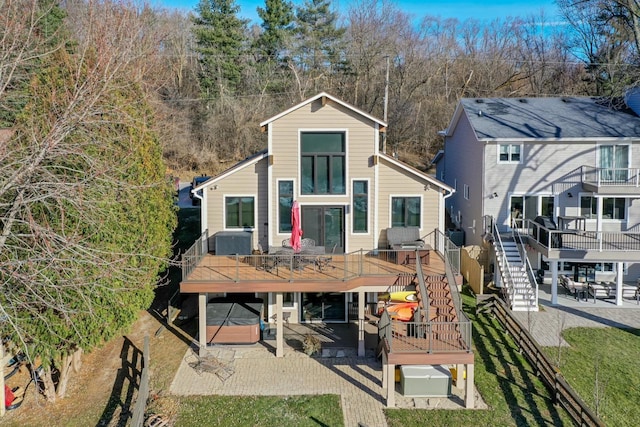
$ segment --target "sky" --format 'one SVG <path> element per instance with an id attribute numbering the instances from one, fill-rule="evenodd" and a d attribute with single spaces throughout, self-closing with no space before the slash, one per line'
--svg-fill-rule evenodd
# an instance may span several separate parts
<path id="1" fill-rule="evenodd" d="M 489 21 L 497 18 L 518 17 L 526 17 L 530 15 L 539 15 L 542 10 L 549 21 L 555 20 L 557 16 L 557 8 L 554 0 L 539 0 L 535 1 L 523 0 L 442 0 L 438 1 L 432 0 L 396 0 L 395 2 L 398 8 L 419 18 L 428 15 L 444 18 L 456 18 L 461 21 L 472 18 L 482 21 Z M 265 0 L 236 0 L 236 4 L 240 7 L 240 16 L 259 24 L 259 19 L 256 11 L 256 7 L 264 7 Z M 154 0 L 160 6 L 170 8 L 178 8 L 184 10 L 193 10 L 199 0 Z M 332 5 L 336 8 L 346 12 L 352 2 L 348 0 L 332 0 Z M 304 4 L 304 0 L 292 0 L 294 6 Z"/>

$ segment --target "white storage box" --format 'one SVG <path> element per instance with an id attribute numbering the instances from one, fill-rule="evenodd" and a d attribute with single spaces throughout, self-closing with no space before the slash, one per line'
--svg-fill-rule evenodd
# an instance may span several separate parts
<path id="1" fill-rule="evenodd" d="M 412 397 L 447 397 L 451 395 L 451 391 L 452 377 L 450 371 L 446 367 L 439 365 L 403 365 L 401 368 L 401 388 L 403 396 Z"/>

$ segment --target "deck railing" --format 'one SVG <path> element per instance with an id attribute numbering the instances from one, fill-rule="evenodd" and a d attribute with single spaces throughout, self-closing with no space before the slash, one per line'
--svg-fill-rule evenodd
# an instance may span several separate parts
<path id="1" fill-rule="evenodd" d="M 310 255 L 301 253 L 285 255 L 278 254 L 211 256 L 204 259 L 206 245 L 201 242 L 206 242 L 206 232 L 201 237 L 183 256 L 182 280 L 214 280 L 223 282 L 258 281 L 265 281 L 265 270 L 269 273 L 268 280 L 287 281 L 310 279 L 310 273 L 324 273 L 322 279 L 328 281 L 344 281 L 363 276 L 395 276 L 411 267 L 415 264 L 405 264 L 399 261 L 400 255 L 406 255 L 407 251 L 386 250 L 380 249 L 368 250 L 362 249 L 343 254 Z M 320 264 L 318 260 L 331 256 L 331 261 Z M 198 272 L 198 278 L 191 277 L 197 267 L 201 267 Z"/>
<path id="2" fill-rule="evenodd" d="M 439 229 L 436 229 L 422 238 L 425 243 L 429 244 L 443 256 L 449 263 L 453 271 L 457 274 L 460 270 L 460 248 L 453 243 L 446 234 L 442 233 Z"/>
<path id="3" fill-rule="evenodd" d="M 471 335 L 472 325 L 470 321 L 452 322 L 406 322 L 392 319 L 386 310 L 382 313 L 379 323 L 379 338 L 386 340 L 389 352 L 412 353 L 450 353 L 471 352 Z"/>
<path id="4" fill-rule="evenodd" d="M 591 251 L 615 251 L 623 252 L 634 251 L 640 251 L 640 233 L 636 232 L 622 232 L 566 230 L 553 230 L 545 227 L 531 220 L 526 219 L 525 222 L 526 233 L 529 238 L 535 240 L 543 246 L 552 249 Z"/>
<path id="5" fill-rule="evenodd" d="M 586 183 L 598 186 L 640 187 L 640 168 L 600 168 L 589 166 L 582 166 L 582 181 Z"/>
<path id="6" fill-rule="evenodd" d="M 190 248 L 182 255 L 182 274 L 183 280 L 191 274 L 191 273 L 200 262 L 203 257 L 208 253 L 208 231 L 204 231 Z"/>

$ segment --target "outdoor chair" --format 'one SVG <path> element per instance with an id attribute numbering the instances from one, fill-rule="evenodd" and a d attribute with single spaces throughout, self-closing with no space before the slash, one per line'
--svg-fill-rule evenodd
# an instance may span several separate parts
<path id="1" fill-rule="evenodd" d="M 322 255 L 318 256 L 316 260 L 316 264 L 319 270 L 322 271 L 326 268 L 330 267 L 335 270 L 335 266 L 332 264 L 333 258 L 338 245 L 338 243 L 334 244 L 333 248 L 330 254 Z"/>
<path id="2" fill-rule="evenodd" d="M 272 274 L 274 269 L 276 270 L 276 274 L 278 274 L 278 259 L 276 256 L 265 254 L 261 245 L 259 242 L 257 246 L 260 260 L 256 265 L 256 270 L 264 270 Z"/>
<path id="3" fill-rule="evenodd" d="M 609 287 L 604 284 L 598 283 L 588 283 L 588 292 L 593 298 L 594 305 L 597 298 L 610 298 Z"/>

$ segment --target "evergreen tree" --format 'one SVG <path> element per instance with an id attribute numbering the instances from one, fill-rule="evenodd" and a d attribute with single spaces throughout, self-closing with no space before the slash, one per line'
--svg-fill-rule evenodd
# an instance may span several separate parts
<path id="1" fill-rule="evenodd" d="M 241 83 L 245 37 L 247 21 L 238 17 L 239 8 L 233 0 L 201 0 L 196 7 L 197 15 L 192 19 L 195 25 L 194 32 L 197 45 L 196 50 L 200 55 L 201 69 L 199 77 L 201 87 L 207 96 L 219 96 L 226 92 L 233 94 L 237 92 Z"/>
<path id="2" fill-rule="evenodd" d="M 344 49 L 343 37 L 345 32 L 345 28 L 338 28 L 337 23 L 338 14 L 330 10 L 330 0 L 307 0 L 302 7 L 296 9 L 296 34 L 297 38 L 296 51 L 298 63 L 304 70 L 315 76 L 324 72 L 337 72 L 345 67 L 345 59 L 340 57 Z"/>
<path id="3" fill-rule="evenodd" d="M 285 51 L 288 46 L 293 33 L 293 22 L 295 18 L 292 4 L 285 0 L 266 0 L 264 9 L 259 7 L 257 10 L 259 16 L 262 20 L 261 26 L 263 30 L 257 40 L 256 45 L 262 55 L 271 60 L 278 60 L 280 55 Z"/>

